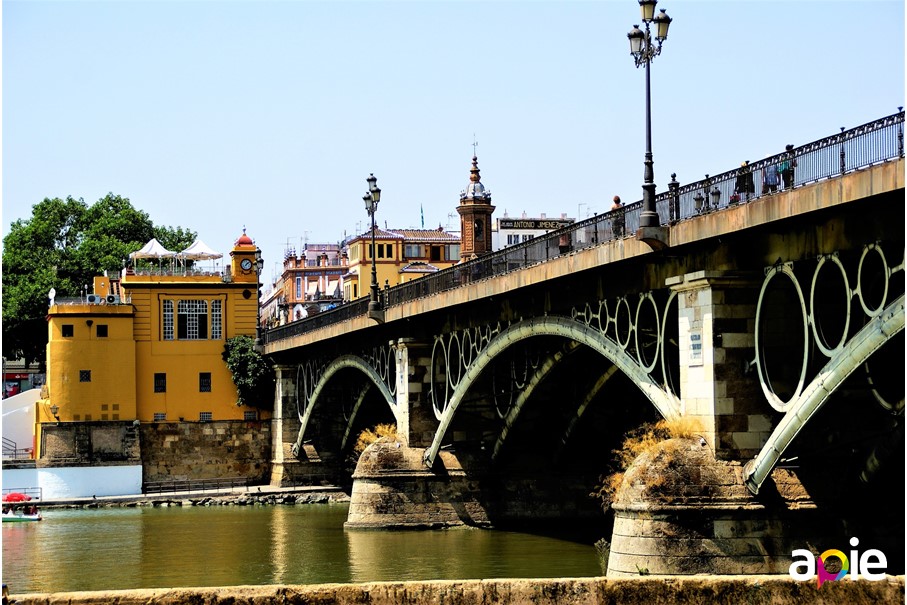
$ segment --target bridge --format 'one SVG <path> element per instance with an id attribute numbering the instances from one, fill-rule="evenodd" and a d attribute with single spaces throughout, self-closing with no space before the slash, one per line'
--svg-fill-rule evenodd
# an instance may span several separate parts
<path id="1" fill-rule="evenodd" d="M 638 229 L 640 202 L 382 292 L 383 323 L 368 318 L 367 298 L 264 333 L 264 347 L 277 372 L 272 483 L 353 477 L 349 527 L 441 527 L 577 519 L 606 539 L 609 575 L 716 573 L 787 573 L 793 548 L 843 548 L 857 534 L 862 548 L 888 549 L 890 573 L 903 573 L 904 409 L 904 115 L 903 111 L 764 160 L 682 186 L 675 177 L 655 202 L 662 226 L 655 237 Z M 663 418 L 673 439 L 651 442 L 624 472 L 622 481 L 604 501 L 589 496 L 615 468 L 612 454 L 628 436 Z M 358 459 L 350 453 L 360 430 L 381 423 L 396 424 L 396 440 L 372 445 Z M 763 185 L 763 174 L 772 166 L 796 159 L 791 186 L 775 192 Z"/>

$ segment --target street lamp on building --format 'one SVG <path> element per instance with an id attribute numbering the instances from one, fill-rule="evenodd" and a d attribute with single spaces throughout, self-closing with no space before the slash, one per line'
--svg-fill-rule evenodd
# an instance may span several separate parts
<path id="1" fill-rule="evenodd" d="M 382 191 L 376 186 L 377 178 L 372 174 L 366 179 L 369 187 L 369 189 L 363 199 L 367 212 L 371 219 L 371 271 L 370 300 L 368 306 L 368 317 L 380 323 L 384 323 L 384 313 L 383 306 L 379 298 L 379 287 L 377 279 L 376 262 L 376 225 L 375 216 Z"/>
<path id="2" fill-rule="evenodd" d="M 667 38 L 669 26 L 672 20 L 662 8 L 657 15 L 654 14 L 657 0 L 638 0 L 645 31 L 640 30 L 636 24 L 628 35 L 631 51 L 636 67 L 645 66 L 646 147 L 644 165 L 643 206 L 639 221 L 640 228 L 657 227 L 661 224 L 655 208 L 655 190 L 651 136 L 650 66 L 655 57 L 661 53 L 662 44 Z M 653 45 L 650 30 L 652 22 L 656 25 L 655 39 L 658 45 Z"/>

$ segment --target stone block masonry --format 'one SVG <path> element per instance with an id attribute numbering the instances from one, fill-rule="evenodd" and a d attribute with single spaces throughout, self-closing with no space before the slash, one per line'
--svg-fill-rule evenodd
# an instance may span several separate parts
<path id="1" fill-rule="evenodd" d="M 239 421 L 191 422 L 170 422 L 142 423 L 140 430 L 144 482 L 175 480 L 222 478 L 246 478 L 251 483 L 266 483 L 270 477 L 271 443 L 271 421 Z"/>
<path id="2" fill-rule="evenodd" d="M 582 578 L 578 579 L 523 579 L 397 582 L 359 584 L 287 585 L 188 588 L 12 595 L 12 600 L 19 605 L 47 605 L 53 603 L 72 605 L 97 605 L 111 603 L 122 605 L 174 605 L 186 603 L 203 603 L 207 605 L 254 605 L 267 603 L 341 605 L 368 604 L 451 605 L 597 605 L 601 604 L 646 605 L 658 603 L 683 603 L 689 605 L 866 605 L 904 603 L 905 576 L 890 577 L 878 582 L 848 580 L 824 583 L 820 588 L 813 582 L 798 582 L 786 576 L 746 576 L 681 578 L 651 576 L 631 579 Z"/>

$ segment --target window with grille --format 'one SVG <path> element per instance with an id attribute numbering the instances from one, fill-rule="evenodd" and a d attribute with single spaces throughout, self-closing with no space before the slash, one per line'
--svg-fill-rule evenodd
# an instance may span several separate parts
<path id="1" fill-rule="evenodd" d="M 208 317 L 207 302 L 203 300 L 179 300 L 177 306 L 177 338 L 181 340 L 192 340 L 207 339 L 208 329 Z"/>
<path id="2" fill-rule="evenodd" d="M 199 373 L 199 392 L 211 392 L 211 373 L 207 372 Z"/>
<path id="3" fill-rule="evenodd" d="M 80 382 L 91 382 L 91 370 L 80 370 L 79 373 L 79 378 Z"/>
<path id="4" fill-rule="evenodd" d="M 100 338 L 104 338 L 108 337 L 108 326 L 103 324 L 96 325 L 96 335 Z"/>
<path id="5" fill-rule="evenodd" d="M 174 336 L 174 332 L 173 328 L 174 324 L 173 319 L 173 300 L 163 300 L 163 340 L 173 340 Z"/>
<path id="6" fill-rule="evenodd" d="M 213 420 L 213 416 L 212 412 L 200 412 L 199 415 L 199 421 L 204 422 L 209 422 Z"/>
<path id="7" fill-rule="evenodd" d="M 507 237 L 507 243 L 508 245 L 512 245 L 516 244 L 520 242 L 520 235 L 516 234 L 508 234 Z"/>
<path id="8" fill-rule="evenodd" d="M 165 421 L 166 419 L 166 413 L 161 412 L 157 412 L 153 414 L 153 420 L 156 422 Z"/>
<path id="9" fill-rule="evenodd" d="M 74 326 L 71 324 L 63 324 L 61 327 L 61 331 L 62 337 L 73 337 L 74 333 Z"/>
<path id="10" fill-rule="evenodd" d="M 211 339 L 218 340 L 222 338 L 222 323 L 223 325 L 222 316 L 222 300 L 213 300 L 211 304 Z"/>
<path id="11" fill-rule="evenodd" d="M 296 277 L 295 282 L 295 296 L 296 300 L 302 300 L 302 277 Z"/>
<path id="12" fill-rule="evenodd" d="M 162 393 L 166 392 L 166 385 L 167 381 L 166 377 L 166 373 L 154 373 L 154 393 Z"/>
<path id="13" fill-rule="evenodd" d="M 249 421 L 254 421 L 258 419 L 258 413 L 255 411 L 244 411 L 244 420 Z"/>

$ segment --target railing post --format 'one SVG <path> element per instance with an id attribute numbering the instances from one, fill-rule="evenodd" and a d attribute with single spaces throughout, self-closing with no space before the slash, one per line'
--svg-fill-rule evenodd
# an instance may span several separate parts
<path id="1" fill-rule="evenodd" d="M 898 128 L 898 155 L 903 158 L 904 155 L 903 132 L 903 120 L 900 120 Z M 898 106 L 898 112 L 899 114 L 903 112 L 903 106 Z"/>
<path id="2" fill-rule="evenodd" d="M 845 163 L 844 134 L 845 127 L 840 127 L 841 133 L 840 163 L 840 173 L 843 175 L 845 172 L 846 165 Z"/>
<path id="3" fill-rule="evenodd" d="M 680 220 L 679 189 L 680 185 L 676 178 L 676 173 L 671 173 L 671 180 L 668 184 L 668 187 L 670 199 L 669 205 L 670 213 L 670 222 L 673 224 Z"/>

